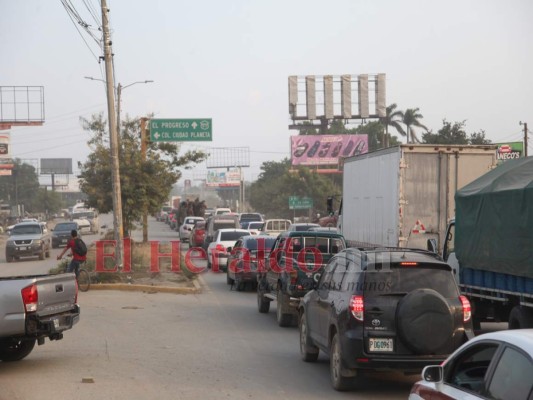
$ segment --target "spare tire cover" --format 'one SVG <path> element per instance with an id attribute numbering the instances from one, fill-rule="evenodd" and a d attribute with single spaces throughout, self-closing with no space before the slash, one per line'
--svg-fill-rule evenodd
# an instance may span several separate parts
<path id="1" fill-rule="evenodd" d="M 454 322 L 452 313 L 446 299 L 436 291 L 431 289 L 417 289 L 407 294 L 399 303 L 397 307 L 396 318 L 396 323 L 400 338 L 405 345 L 414 352 L 418 354 L 434 354 L 451 340 L 453 334 Z"/>

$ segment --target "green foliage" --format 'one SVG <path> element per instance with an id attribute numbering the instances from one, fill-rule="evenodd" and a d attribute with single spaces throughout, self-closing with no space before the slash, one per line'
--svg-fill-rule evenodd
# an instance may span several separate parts
<path id="1" fill-rule="evenodd" d="M 403 118 L 402 123 L 406 126 L 407 130 L 406 131 L 407 143 L 411 143 L 420 142 L 413 127 L 421 128 L 427 132 L 428 128 L 419 121 L 423 118 L 422 113 L 419 112 L 419 108 L 415 108 L 411 109 L 406 109 L 403 114 Z"/>
<path id="2" fill-rule="evenodd" d="M 140 134 L 140 119 L 127 119 L 123 122 L 121 130 L 119 155 L 122 208 L 125 237 L 133 228 L 135 223 L 142 220 L 143 211 L 145 207 L 150 215 L 157 212 L 162 204 L 168 200 L 173 185 L 181 176 L 180 168 L 187 169 L 206 158 L 206 154 L 199 151 L 189 151 L 179 156 L 180 146 L 173 143 L 147 143 L 146 160 L 142 161 Z M 93 151 L 81 168 L 80 181 L 80 188 L 87 196 L 87 205 L 95 208 L 102 214 L 113 210 L 112 195 L 111 160 L 106 130 L 107 124 L 102 114 L 94 115 L 90 120 L 82 119 L 83 128 L 93 136 L 88 142 Z"/>
<path id="3" fill-rule="evenodd" d="M 46 213 L 54 213 L 59 211 L 63 206 L 63 202 L 60 194 L 56 192 L 50 190 L 50 191 L 45 188 L 39 188 L 36 194 L 33 198 L 33 203 L 31 208 L 31 212 Z"/>
<path id="4" fill-rule="evenodd" d="M 461 145 L 476 144 L 480 145 L 485 144 L 491 144 L 490 140 L 485 138 L 485 133 L 483 130 L 479 132 L 475 132 L 468 136 L 465 130 L 466 121 L 456 122 L 453 123 L 443 120 L 443 126 L 435 134 L 431 131 L 423 134 L 422 139 L 423 143 L 430 144 L 454 144 Z"/>
<path id="5" fill-rule="evenodd" d="M 393 128 L 401 135 L 405 137 L 406 133 L 401 124 L 404 117 L 404 113 L 400 110 L 396 110 L 397 106 L 395 103 L 386 107 L 386 116 L 379 121 L 385 126 L 385 132 L 384 147 L 388 147 L 395 144 L 393 142 L 399 144 L 399 140 L 395 137 L 391 137 L 389 134 L 389 127 Z"/>
<path id="6" fill-rule="evenodd" d="M 302 167 L 291 170 L 291 164 L 289 159 L 285 159 L 279 162 L 266 162 L 261 166 L 262 171 L 257 181 L 251 185 L 251 189 L 250 202 L 253 208 L 264 214 L 269 218 L 287 218 L 292 219 L 294 214 L 293 210 L 289 210 L 288 203 L 289 196 L 312 197 L 315 208 L 312 213 L 317 213 L 326 214 L 326 200 L 329 195 L 337 193 L 338 191 L 329 177 L 325 175 L 318 174 L 307 168 Z"/>
<path id="7" fill-rule="evenodd" d="M 39 183 L 37 174 L 35 168 L 28 164 L 24 163 L 19 159 L 14 159 L 14 165 L 11 176 L 4 176 L 0 177 L 0 197 L 3 201 L 8 203 L 13 206 L 17 204 L 24 205 L 24 209 L 29 212 L 38 212 L 34 207 L 39 204 L 36 200 L 36 194 L 39 190 Z"/>

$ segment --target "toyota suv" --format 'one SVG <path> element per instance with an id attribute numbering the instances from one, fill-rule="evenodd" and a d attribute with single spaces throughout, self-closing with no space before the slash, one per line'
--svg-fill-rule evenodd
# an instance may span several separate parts
<path id="1" fill-rule="evenodd" d="M 417 373 L 426 365 L 437 364 L 445 360 L 448 355 L 474 336 L 473 331 L 470 305 L 466 297 L 461 296 L 450 266 L 432 253 L 417 250 L 401 249 L 369 249 L 349 248 L 332 258 L 312 290 L 303 299 L 299 308 L 300 350 L 303 361 L 317 361 L 319 351 L 329 354 L 331 383 L 336 390 L 348 390 L 357 383 L 356 377 L 365 371 L 399 370 L 408 373 Z"/>

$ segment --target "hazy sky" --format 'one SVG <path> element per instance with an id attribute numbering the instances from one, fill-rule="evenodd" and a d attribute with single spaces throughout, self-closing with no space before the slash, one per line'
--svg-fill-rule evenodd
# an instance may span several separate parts
<path id="1" fill-rule="evenodd" d="M 289 136 L 296 133 L 289 130 L 287 79 L 289 75 L 383 73 L 387 74 L 387 104 L 396 103 L 400 109 L 419 107 L 425 125 L 436 131 L 442 126 L 442 120 L 457 121 L 467 120 L 467 133 L 483 129 L 492 141 L 520 141 L 523 137 L 519 121 L 528 121 L 533 131 L 533 0 L 426 1 L 300 0 L 195 0 L 109 0 L 116 78 L 124 86 L 136 81 L 155 80 L 153 84 L 138 84 L 123 90 L 122 115 L 139 116 L 154 112 L 158 118 L 213 118 L 213 142 L 200 142 L 197 148 L 250 146 L 251 167 L 245 171 L 247 179 L 256 179 L 261 162 L 289 157 Z M 99 47 L 87 34 L 83 35 L 91 50 L 86 45 L 59 0 L 0 0 L 0 86 L 41 85 L 45 87 L 46 123 L 41 127 L 12 128 L 12 156 L 24 159 L 73 157 L 75 163 L 85 160 L 89 150 L 86 144 L 89 135 L 80 128 L 79 117 L 107 110 L 103 82 L 85 80 L 84 76 L 103 78 L 103 64 L 98 63 Z M 98 0 L 70 1 L 91 27 L 97 26 L 85 4 L 91 5 L 100 13 Z M 184 178 L 196 178 L 206 166 L 198 166 L 195 174 L 185 170 Z"/>

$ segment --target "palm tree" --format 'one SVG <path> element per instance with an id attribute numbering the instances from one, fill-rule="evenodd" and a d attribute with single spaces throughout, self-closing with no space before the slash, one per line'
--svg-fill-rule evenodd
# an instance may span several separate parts
<path id="1" fill-rule="evenodd" d="M 403 115 L 403 123 L 407 129 L 406 134 L 407 132 L 407 143 L 415 142 L 420 142 L 415 133 L 412 127 L 419 127 L 427 131 L 428 131 L 428 128 L 422 124 L 419 120 L 424 117 L 419 113 L 419 108 L 415 108 L 413 109 L 406 109 Z"/>
<path id="2" fill-rule="evenodd" d="M 396 129 L 397 132 L 403 136 L 406 136 L 406 133 L 401 125 L 402 120 L 403 122 L 404 113 L 400 110 L 396 110 L 397 106 L 395 103 L 386 107 L 386 116 L 381 119 L 382 124 L 385 126 L 385 136 L 383 142 L 383 147 L 389 147 L 389 134 L 388 130 L 389 126 L 391 126 Z"/>

